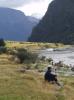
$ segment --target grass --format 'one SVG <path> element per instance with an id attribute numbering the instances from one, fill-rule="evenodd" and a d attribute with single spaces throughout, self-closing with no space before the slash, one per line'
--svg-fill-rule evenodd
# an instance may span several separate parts
<path id="1" fill-rule="evenodd" d="M 22 42 L 10 41 L 6 41 L 6 47 L 11 48 L 25 48 L 31 51 L 36 50 L 44 49 L 49 48 L 58 48 L 69 47 L 71 45 L 65 45 L 61 43 L 44 43 L 30 42 Z"/>
<path id="2" fill-rule="evenodd" d="M 63 82 L 64 86 L 63 88 L 60 88 L 56 85 L 48 84 L 50 83 L 45 82 L 43 78 L 43 74 L 40 73 L 35 70 L 29 70 L 24 73 L 19 72 L 18 70 L 23 66 L 25 65 L 20 64 L 16 64 L 12 61 L 8 60 L 10 59 L 10 55 L 3 54 L 1 55 L 0 56 L 0 100 L 74 100 L 74 77 L 59 77 L 60 81 Z M 21 42 L 23 43 L 17 42 L 13 42 L 7 41 L 7 42 L 6 46 L 10 48 L 16 48 L 14 47 L 18 48 L 22 47 L 27 48 L 32 48 L 29 50 L 33 50 L 40 49 L 44 47 L 44 45 L 48 47 L 49 46 L 50 48 L 50 45 L 49 44 L 37 43 L 33 44 L 35 43 L 29 43 L 25 42 L 27 43 Z M 51 45 L 52 47 L 52 44 Z"/>
<path id="3" fill-rule="evenodd" d="M 22 65 L 14 65 L 8 64 L 10 65 L 0 65 L 0 100 L 46 100 L 44 99 L 49 100 L 74 100 L 74 77 L 61 77 L 58 79 L 62 80 L 60 81 L 64 83 L 64 87 L 63 88 L 59 88 L 57 85 L 53 85 L 45 82 L 43 78 L 43 75 L 35 71 L 27 71 L 24 73 L 18 72 L 18 69 L 20 69 Z"/>

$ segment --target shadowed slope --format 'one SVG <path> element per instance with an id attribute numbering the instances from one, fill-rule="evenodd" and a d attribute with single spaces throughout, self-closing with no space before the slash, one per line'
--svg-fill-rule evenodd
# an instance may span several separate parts
<path id="1" fill-rule="evenodd" d="M 53 1 L 52 1 L 48 8 L 48 9 L 45 15 L 37 26 L 33 29 L 31 37 L 27 40 L 31 41 L 40 42 L 40 41 L 43 42 L 60 42 L 70 44 L 70 43 L 74 43 L 74 1 L 72 0 L 55 0 Z"/>

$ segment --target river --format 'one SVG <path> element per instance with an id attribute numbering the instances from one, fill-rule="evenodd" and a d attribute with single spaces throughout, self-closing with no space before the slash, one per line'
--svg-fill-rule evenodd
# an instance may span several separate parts
<path id="1" fill-rule="evenodd" d="M 45 56 L 47 58 L 52 58 L 54 62 L 63 61 L 63 63 L 68 64 L 66 65 L 71 65 L 69 64 L 74 65 L 74 48 L 66 48 L 68 49 L 63 49 L 57 50 L 59 49 L 53 50 L 50 49 L 49 51 L 48 49 L 42 50 L 40 51 L 39 56 Z"/>

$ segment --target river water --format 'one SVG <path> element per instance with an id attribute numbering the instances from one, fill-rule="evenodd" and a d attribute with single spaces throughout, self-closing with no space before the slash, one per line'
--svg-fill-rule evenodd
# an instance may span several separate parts
<path id="1" fill-rule="evenodd" d="M 39 54 L 39 56 L 46 56 L 46 58 L 52 58 L 54 62 L 63 61 L 63 63 L 68 64 L 66 65 L 71 65 L 69 64 L 74 65 L 74 48 L 69 48 L 67 49 L 59 50 L 57 50 L 53 51 L 55 50 L 50 51 L 49 49 L 49 52 L 46 48 L 46 50 L 41 50 Z"/>

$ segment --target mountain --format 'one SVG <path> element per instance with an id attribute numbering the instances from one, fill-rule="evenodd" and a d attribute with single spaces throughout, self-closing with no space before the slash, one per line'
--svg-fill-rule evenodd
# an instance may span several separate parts
<path id="1" fill-rule="evenodd" d="M 46 13 L 39 23 L 40 24 L 36 25 L 32 31 L 32 34 L 28 40 L 28 41 L 41 42 L 57 42 L 55 43 L 59 42 L 69 44 L 74 44 L 74 0 L 53 0 L 49 5 L 48 9 Z"/>
<path id="2" fill-rule="evenodd" d="M 11 40 L 22 41 L 26 41 L 29 36 L 30 36 L 32 29 L 37 23 L 38 19 L 37 22 L 35 18 L 33 18 L 29 16 L 28 17 L 24 15 L 24 13 L 18 10 L 16 10 L 8 8 L 4 8 L 0 7 L 0 38 L 4 38 L 6 40 Z M 34 21 L 33 19 L 34 19 L 35 19 Z"/>
<path id="3" fill-rule="evenodd" d="M 27 16 L 27 17 L 30 22 L 35 24 L 36 25 L 39 21 L 40 20 L 35 17 L 29 16 Z"/>
<path id="4" fill-rule="evenodd" d="M 41 19 L 43 15 L 40 13 L 34 13 L 30 16 L 32 16 L 38 19 Z"/>

